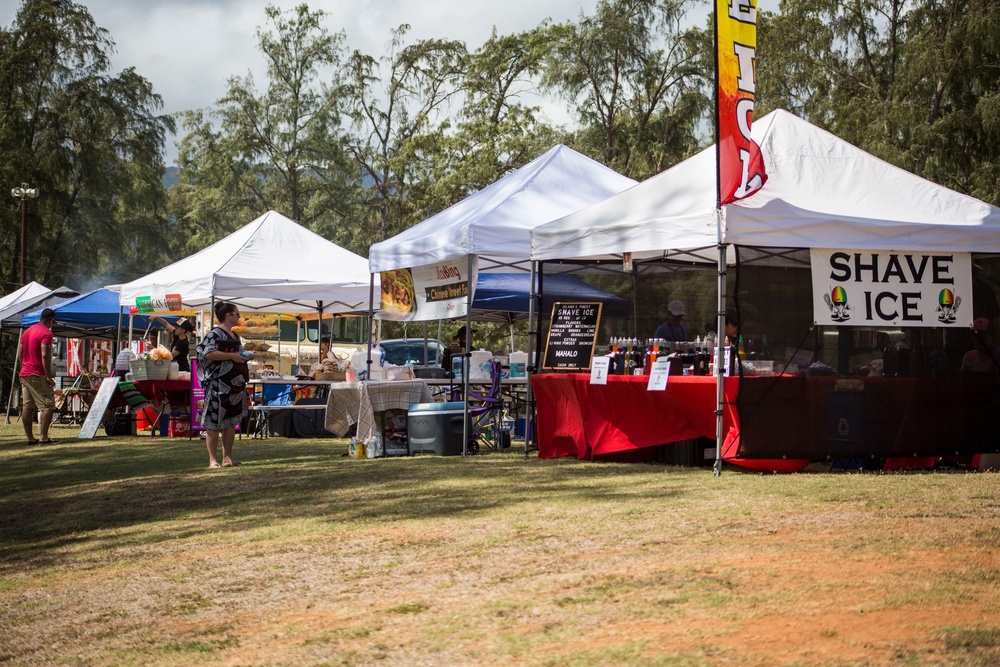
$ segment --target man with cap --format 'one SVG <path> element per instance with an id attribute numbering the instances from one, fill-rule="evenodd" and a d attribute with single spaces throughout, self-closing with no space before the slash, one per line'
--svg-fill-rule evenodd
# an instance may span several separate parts
<path id="1" fill-rule="evenodd" d="M 22 404 L 21 419 L 23 428 L 29 444 L 51 444 L 56 442 L 49 438 L 48 431 L 54 415 L 54 392 L 55 382 L 52 371 L 52 351 L 54 338 L 51 329 L 55 321 L 55 311 L 46 307 L 42 312 L 38 323 L 26 329 L 22 335 L 20 343 L 21 370 L 19 375 L 22 391 Z M 40 439 L 35 441 L 33 434 L 34 414 L 40 410 L 41 414 L 39 421 Z"/>
<path id="2" fill-rule="evenodd" d="M 666 341 L 679 342 L 688 340 L 688 335 L 685 327 L 683 323 L 685 316 L 685 307 L 683 301 L 674 299 L 669 304 L 667 318 L 655 331 L 653 337 L 661 339 Z"/>
<path id="3" fill-rule="evenodd" d="M 173 340 L 171 346 L 172 359 L 178 363 L 178 370 L 182 372 L 190 372 L 189 351 L 189 345 L 188 334 L 194 330 L 193 324 L 187 319 L 182 317 L 172 324 L 166 320 L 158 316 L 153 316 L 152 319 L 157 321 L 162 324 L 165 328 L 170 328 L 173 333 Z"/>

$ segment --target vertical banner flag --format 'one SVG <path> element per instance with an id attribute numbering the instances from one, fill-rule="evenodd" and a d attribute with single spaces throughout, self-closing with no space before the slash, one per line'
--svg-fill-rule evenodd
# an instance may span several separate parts
<path id="1" fill-rule="evenodd" d="M 757 0 L 716 0 L 718 128 L 718 202 L 723 205 L 748 197 L 760 189 L 767 180 L 764 163 L 759 146 L 750 138 L 755 96 Z"/>

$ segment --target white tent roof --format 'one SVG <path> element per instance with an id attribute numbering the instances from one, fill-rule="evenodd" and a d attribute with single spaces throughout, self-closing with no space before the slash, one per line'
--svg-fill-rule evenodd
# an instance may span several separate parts
<path id="1" fill-rule="evenodd" d="M 637 183 L 563 145 L 557 145 L 538 158 L 467 198 L 391 238 L 370 247 L 369 270 L 376 272 L 438 263 L 472 255 L 479 255 L 479 270 L 501 270 L 512 265 L 528 263 L 531 229 L 605 199 Z"/>
<path id="2" fill-rule="evenodd" d="M 270 211 L 239 230 L 197 253 L 139 279 L 121 286 L 121 305 L 134 305 L 138 296 L 160 298 L 167 294 L 180 294 L 185 308 L 208 309 L 213 299 L 236 302 L 242 309 L 269 312 L 296 313 L 316 312 L 321 301 L 325 313 L 368 310 L 370 279 L 367 260 L 338 246 L 276 212 Z"/>
<path id="3" fill-rule="evenodd" d="M 0 298 L 0 311 L 7 307 L 32 298 L 50 292 L 50 289 L 34 281 L 33 281 L 10 293 Z"/>
<path id="4" fill-rule="evenodd" d="M 724 207 L 724 242 L 743 245 L 796 248 L 850 248 L 884 250 L 1000 252 L 1000 209 L 953 191 L 891 165 L 781 109 L 753 122 L 752 135 L 762 149 L 768 175 L 766 186 L 749 198 Z M 716 262 L 717 231 L 713 215 L 715 207 L 715 150 L 714 146 L 616 196 L 532 231 L 532 259 L 611 258 L 629 250 L 637 258 L 661 255 L 664 250 L 706 248 L 697 256 Z"/>

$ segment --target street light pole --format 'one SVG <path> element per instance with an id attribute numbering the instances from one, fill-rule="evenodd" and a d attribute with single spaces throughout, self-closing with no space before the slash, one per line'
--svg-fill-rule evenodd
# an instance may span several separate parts
<path id="1" fill-rule="evenodd" d="M 27 183 L 22 183 L 21 187 L 11 189 L 12 196 L 21 201 L 21 212 L 20 251 L 20 283 L 23 287 L 26 283 L 26 257 L 27 253 L 26 236 L 26 210 L 27 200 L 38 197 L 38 189 L 29 187 Z"/>

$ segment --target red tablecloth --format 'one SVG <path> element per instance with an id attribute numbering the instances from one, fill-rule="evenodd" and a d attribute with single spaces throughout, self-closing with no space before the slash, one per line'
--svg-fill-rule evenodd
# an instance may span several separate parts
<path id="1" fill-rule="evenodd" d="M 137 390 L 144 396 L 158 409 L 165 401 L 169 401 L 172 409 L 182 408 L 186 412 L 191 403 L 191 382 L 187 380 L 146 380 L 144 381 L 132 381 Z M 109 408 L 123 407 L 125 402 L 120 391 L 115 391 L 109 404 Z"/>
<path id="2" fill-rule="evenodd" d="M 691 376 L 670 376 L 666 391 L 647 391 L 648 378 L 639 376 L 610 376 L 607 385 L 591 385 L 589 373 L 571 374 L 541 374 L 532 377 L 532 390 L 537 402 L 537 418 L 539 458 L 575 456 L 583 460 L 591 456 L 634 450 L 699 437 L 716 438 L 716 404 L 717 386 L 715 377 Z M 805 468 L 809 460 L 742 459 L 736 456 L 739 419 L 733 406 L 739 379 L 727 378 L 725 384 L 725 403 L 723 413 L 723 458 L 740 466 L 762 471 L 791 472 Z"/>
<path id="3" fill-rule="evenodd" d="M 170 402 L 172 409 L 184 406 L 186 408 L 190 403 L 191 382 L 187 380 L 148 380 L 134 382 L 137 389 L 145 396 L 152 399 L 153 405 L 159 405 L 166 401 Z"/>

